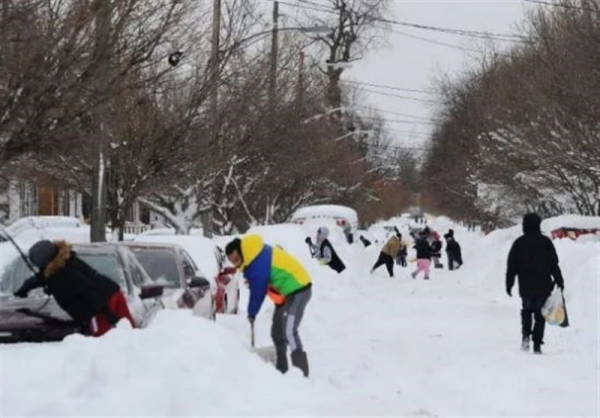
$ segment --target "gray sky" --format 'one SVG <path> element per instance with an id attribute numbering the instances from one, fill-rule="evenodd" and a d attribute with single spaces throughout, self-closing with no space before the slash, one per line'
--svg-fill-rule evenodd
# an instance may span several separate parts
<path id="1" fill-rule="evenodd" d="M 481 41 L 467 37 L 393 25 L 391 29 L 405 34 L 388 32 L 388 45 L 370 53 L 345 74 L 343 78 L 360 82 L 420 90 L 430 90 L 434 78 L 443 72 L 456 75 L 474 63 L 468 52 L 412 38 L 406 35 L 417 36 L 465 48 L 481 49 Z M 515 26 L 523 20 L 526 11 L 531 5 L 521 1 L 454 1 L 450 0 L 422 1 L 391 0 L 392 6 L 388 18 L 407 22 L 440 27 L 510 34 L 516 34 Z M 431 125 L 419 123 L 427 121 L 394 114 L 398 113 L 412 115 L 426 119 L 431 116 L 433 109 L 428 103 L 377 94 L 373 91 L 419 99 L 435 100 L 436 96 L 431 94 L 387 89 L 370 86 L 360 86 L 372 91 L 365 92 L 368 103 L 385 112 L 383 116 L 388 119 L 405 120 L 420 122 L 411 124 L 388 121 L 386 126 L 398 132 L 394 132 L 397 142 L 418 146 L 422 144 L 425 135 L 416 134 L 412 137 L 403 131 L 414 132 L 430 132 Z M 511 45 L 502 41 L 501 45 Z"/>

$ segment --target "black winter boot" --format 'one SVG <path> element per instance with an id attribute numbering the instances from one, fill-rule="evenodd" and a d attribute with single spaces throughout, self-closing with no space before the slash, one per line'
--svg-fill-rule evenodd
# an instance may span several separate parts
<path id="1" fill-rule="evenodd" d="M 275 366 L 277 370 L 284 374 L 288 371 L 287 349 L 284 345 L 284 347 L 276 347 L 276 355 L 277 357 Z"/>
<path id="2" fill-rule="evenodd" d="M 305 352 L 299 349 L 291 352 L 291 357 L 292 365 L 301 369 L 305 377 L 309 377 L 309 369 L 307 356 Z"/>
<path id="3" fill-rule="evenodd" d="M 541 345 L 539 342 L 534 342 L 534 354 L 542 354 Z"/>
<path id="4" fill-rule="evenodd" d="M 530 337 L 528 336 L 523 336 L 522 341 L 521 349 L 522 351 L 526 351 L 528 352 L 530 348 Z"/>

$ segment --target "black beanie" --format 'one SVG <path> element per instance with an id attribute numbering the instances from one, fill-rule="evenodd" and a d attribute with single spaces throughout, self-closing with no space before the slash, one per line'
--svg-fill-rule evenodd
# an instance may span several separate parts
<path id="1" fill-rule="evenodd" d="M 47 265 L 53 260 L 57 253 L 58 249 L 55 244 L 48 240 L 42 240 L 34 244 L 29 251 L 29 257 L 31 261 L 40 271 L 44 270 Z"/>

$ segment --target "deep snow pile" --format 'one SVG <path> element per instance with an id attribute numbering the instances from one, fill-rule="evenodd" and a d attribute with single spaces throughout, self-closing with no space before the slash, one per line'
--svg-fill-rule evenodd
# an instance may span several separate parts
<path id="1" fill-rule="evenodd" d="M 340 275 L 312 260 L 303 238 L 316 232 L 293 225 L 256 228 L 268 242 L 281 245 L 304 261 L 314 280 L 313 296 L 300 331 L 310 360 L 311 378 L 306 382 L 296 370 L 282 377 L 248 351 L 249 331 L 245 315 L 218 317 L 216 324 L 179 312 L 163 312 L 146 331 L 119 329 L 98 340 L 73 336 L 59 344 L 2 346 L 1 403 L 4 415 L 140 415 L 248 415 L 491 416 L 598 416 L 598 385 L 600 242 L 555 240 L 565 278 L 567 305 L 572 326 L 566 329 L 547 326 L 543 356 L 520 352 L 520 298 L 505 295 L 504 275 L 507 251 L 519 232 L 519 227 L 490 234 L 471 233 L 445 218 L 432 219 L 429 225 L 442 234 L 452 227 L 463 249 L 465 264 L 459 271 L 433 270 L 430 281 L 410 279 L 411 263 L 405 270 L 396 266 L 396 277 L 390 280 L 383 266 L 372 275 L 368 274 L 381 246 L 346 245 L 340 231 L 332 231 L 332 241 L 349 269 Z M 268 345 L 272 305 L 266 301 L 257 320 L 257 345 Z M 243 302 L 247 300 L 247 289 L 242 285 Z"/>
<path id="2" fill-rule="evenodd" d="M 282 379 L 274 369 L 267 367 L 229 334 L 215 323 L 194 317 L 186 311 L 162 311 L 147 330 L 133 330 L 124 323 L 116 330 L 99 339 L 70 336 L 59 344 L 29 344 L 2 347 L 2 389 L 0 393 L 3 413 L 8 416 L 36 415 L 51 416 L 147 416 L 250 415 L 259 410 L 275 416 L 279 411 L 298 411 L 303 414 L 314 413 L 310 409 L 306 409 L 295 393 L 310 391 L 310 383 L 299 376 Z"/>

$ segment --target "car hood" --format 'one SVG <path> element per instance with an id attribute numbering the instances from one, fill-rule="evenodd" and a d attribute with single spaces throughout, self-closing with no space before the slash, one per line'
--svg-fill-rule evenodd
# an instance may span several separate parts
<path id="1" fill-rule="evenodd" d="M 41 318 L 36 317 L 20 312 L 21 309 L 27 309 L 33 312 L 52 317 L 66 322 L 65 325 L 70 325 L 74 324 L 73 320 L 58 306 L 53 298 L 49 297 L 30 297 L 22 299 L 9 296 L 0 296 L 0 330 L 21 329 L 39 328 L 47 325 L 47 321 Z"/>

